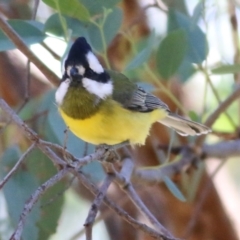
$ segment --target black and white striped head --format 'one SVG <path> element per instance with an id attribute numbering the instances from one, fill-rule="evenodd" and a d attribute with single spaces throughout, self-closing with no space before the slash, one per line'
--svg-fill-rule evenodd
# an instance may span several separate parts
<path id="1" fill-rule="evenodd" d="M 60 105 L 62 104 L 64 97 L 68 91 L 69 87 L 79 87 L 79 84 L 86 89 L 89 93 L 93 94 L 102 99 L 103 99 L 112 94 L 113 90 L 113 85 L 109 75 L 104 69 L 92 51 L 91 46 L 89 45 L 84 37 L 79 37 L 73 44 L 69 52 L 64 64 L 64 72 L 61 84 L 60 85 L 56 92 L 56 102 Z"/>

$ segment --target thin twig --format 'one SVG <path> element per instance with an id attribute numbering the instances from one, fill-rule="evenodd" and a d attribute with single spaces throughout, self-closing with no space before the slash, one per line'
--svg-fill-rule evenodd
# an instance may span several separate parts
<path id="1" fill-rule="evenodd" d="M 20 158 L 16 164 L 14 166 L 4 178 L 0 183 L 0 189 L 4 188 L 3 187 L 12 175 L 16 172 L 18 168 L 21 164 L 27 157 L 32 151 L 35 147 L 35 144 L 33 143 Z"/>
<path id="2" fill-rule="evenodd" d="M 205 125 L 209 127 L 211 127 L 219 116 L 220 116 L 220 114 L 224 112 L 234 101 L 240 97 L 240 87 L 237 87 L 230 96 L 229 96 L 223 101 L 221 103 L 218 107 L 208 118 L 205 122 Z M 207 135 L 202 135 L 197 138 L 195 143 L 196 145 L 197 146 L 201 146 L 203 143 Z"/>
<path id="3" fill-rule="evenodd" d="M 19 36 L 13 28 L 7 22 L 2 14 L 0 14 L 0 27 L 2 30 L 8 37 L 16 46 L 30 61 L 36 65 L 39 69 L 53 85 L 57 86 L 59 84 L 59 80 L 56 74 L 53 72 L 42 63 L 26 45 Z"/>
<path id="4" fill-rule="evenodd" d="M 223 141 L 212 144 L 204 144 L 202 147 L 201 155 L 200 157 L 204 159 L 207 158 L 214 158 L 223 159 L 238 156 L 240 156 L 240 141 L 238 138 L 237 140 L 227 141 Z M 177 155 L 181 154 L 181 153 L 184 149 L 188 149 L 191 150 L 191 148 L 187 146 L 174 146 L 176 147 L 172 147 L 171 152 L 172 154 Z M 159 148 L 164 151 L 168 151 L 168 145 L 160 145 Z M 152 167 L 156 169 L 159 167 Z M 145 168 L 148 169 L 150 168 Z"/>
<path id="5" fill-rule="evenodd" d="M 152 213 L 150 212 L 136 192 L 131 183 L 129 180 L 130 180 L 134 166 L 131 159 L 127 158 L 124 161 L 123 166 L 121 171 L 119 175 L 117 175 L 116 176 L 116 181 L 125 187 L 122 188 L 124 191 L 128 196 L 134 205 L 138 208 L 140 212 L 144 214 L 154 227 L 165 236 L 171 238 L 173 238 L 172 234 L 163 226 L 162 226 Z M 124 179 L 124 183 L 122 179 Z"/>
<path id="6" fill-rule="evenodd" d="M 92 229 L 97 213 L 99 208 L 103 201 L 103 200 L 107 193 L 107 191 L 115 176 L 112 174 L 108 174 L 105 179 L 104 182 L 101 187 L 92 204 L 87 217 L 84 224 L 85 228 L 86 238 L 86 240 L 92 240 Z"/>
<path id="7" fill-rule="evenodd" d="M 155 239 L 163 240 L 170 240 L 170 238 L 167 238 L 153 229 L 144 224 L 141 223 L 137 221 L 133 218 L 125 211 L 119 207 L 112 201 L 107 197 L 105 195 L 104 199 L 104 203 L 118 215 L 124 220 L 128 222 L 130 224 L 136 229 L 139 229 L 146 233 Z M 71 171 L 81 182 L 81 183 L 95 195 L 98 194 L 99 191 L 97 187 L 92 183 L 80 172 L 78 172 L 73 169 Z"/>
<path id="8" fill-rule="evenodd" d="M 70 180 L 68 184 L 66 184 L 68 185 L 64 187 L 64 189 L 55 194 L 53 197 L 39 207 L 43 208 L 47 206 L 52 204 L 56 200 L 60 197 L 63 196 L 64 193 L 70 188 L 72 184 L 75 179 L 75 176 L 73 176 Z"/>
<path id="9" fill-rule="evenodd" d="M 165 236 L 169 238 L 174 238 L 170 232 L 161 224 L 159 222 L 156 218 L 150 211 L 143 202 L 139 196 L 136 192 L 131 183 L 129 183 L 124 189 L 125 191 L 128 195 L 131 200 L 137 207 L 141 213 L 143 213 L 145 216 L 151 223 L 155 228 Z"/>
<path id="10" fill-rule="evenodd" d="M 199 218 L 198 218 L 204 203 L 209 193 L 213 186 L 212 180 L 217 174 L 222 167 L 226 162 L 226 159 L 220 163 L 211 175 L 208 180 L 206 184 L 205 183 L 205 188 L 203 189 L 199 199 L 198 200 L 194 210 L 193 209 L 192 217 L 188 223 L 184 234 L 184 239 L 189 239 L 191 232 L 193 229 L 196 223 Z"/>
<path id="11" fill-rule="evenodd" d="M 215 97 L 218 102 L 219 105 L 223 104 L 222 103 L 222 101 L 219 95 L 219 94 L 215 88 L 211 80 L 207 71 L 200 65 L 198 66 L 199 70 L 203 73 L 205 77 L 207 82 L 211 88 L 212 91 Z M 226 111 L 224 112 L 223 112 L 232 126 L 235 128 L 236 128 L 236 125 L 232 118 L 232 116 Z"/>
<path id="12" fill-rule="evenodd" d="M 155 182 L 159 182 L 163 181 L 163 177 L 166 176 L 170 177 L 175 174 L 179 172 L 187 166 L 190 165 L 197 155 L 191 151 L 189 150 L 191 149 L 183 149 L 183 153 L 181 158 L 180 160 L 171 162 L 172 163 L 163 164 L 158 167 L 153 167 L 141 168 L 134 171 L 133 177 L 137 179 L 142 181 L 151 183 Z"/>
<path id="13" fill-rule="evenodd" d="M 240 62 L 240 53 L 239 42 L 238 23 L 238 18 L 236 14 L 236 4 L 234 0 L 229 0 L 228 3 L 228 8 L 230 19 L 230 25 L 232 29 L 231 34 L 232 32 L 232 37 L 234 53 L 234 64 L 239 64 Z M 234 74 L 234 79 L 236 84 L 240 84 L 240 73 L 238 72 Z M 240 101 L 238 101 L 238 119 L 240 125 L 240 105 Z"/>
<path id="14" fill-rule="evenodd" d="M 85 142 L 84 141 L 84 146 L 83 157 L 87 156 L 89 145 L 89 143 Z"/>
<path id="15" fill-rule="evenodd" d="M 29 59 L 28 58 L 26 67 L 27 69 L 27 81 L 25 85 L 25 92 L 24 101 L 23 103 L 17 112 L 19 113 L 25 106 L 28 102 L 30 97 L 30 92 L 31 76 L 31 66 L 30 62 L 31 63 Z M 35 0 L 34 3 L 33 11 L 31 20 L 35 20 L 39 4 L 39 0 Z"/>
<path id="16" fill-rule="evenodd" d="M 66 168 L 64 168 L 51 178 L 39 187 L 38 188 L 31 196 L 27 201 L 25 205 L 24 206 L 23 212 L 21 213 L 19 222 L 18 223 L 17 227 L 10 238 L 10 240 L 19 240 L 21 239 L 21 235 L 23 230 L 24 224 L 28 215 L 31 211 L 33 207 L 35 204 L 39 199 L 47 190 L 48 189 L 57 183 L 68 173 L 68 169 Z"/>
<path id="17" fill-rule="evenodd" d="M 27 137 L 29 139 L 34 143 L 35 143 L 37 147 L 51 159 L 54 159 L 54 163 L 56 164 L 65 165 L 67 164 L 61 159 L 48 147 L 42 144 L 41 145 L 41 140 L 37 133 L 35 132 L 26 125 L 19 117 L 8 105 L 3 99 L 0 99 L 0 108 L 9 116 L 12 121 L 19 126 L 22 131 L 23 129 L 23 131 Z"/>

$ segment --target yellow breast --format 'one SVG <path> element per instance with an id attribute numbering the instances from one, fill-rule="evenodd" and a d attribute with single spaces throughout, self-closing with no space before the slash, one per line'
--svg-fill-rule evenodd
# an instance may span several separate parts
<path id="1" fill-rule="evenodd" d="M 96 145 L 103 144 L 114 145 L 128 140 L 132 144 L 144 144 L 145 140 L 149 133 L 150 128 L 153 123 L 165 117 L 168 114 L 163 110 L 157 109 L 151 112 L 145 113 L 138 112 L 125 109 L 119 104 L 113 100 L 109 100 L 108 105 L 103 105 L 98 112 L 91 117 L 83 120 L 79 119 L 74 119 L 68 116 L 59 108 L 60 113 L 66 124 L 73 133 L 78 137 L 85 141 Z M 110 103 L 111 107 L 108 107 Z"/>

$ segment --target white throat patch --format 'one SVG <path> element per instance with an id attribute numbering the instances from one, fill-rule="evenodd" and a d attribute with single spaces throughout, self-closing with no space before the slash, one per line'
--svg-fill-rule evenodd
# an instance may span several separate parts
<path id="1" fill-rule="evenodd" d="M 110 80 L 106 83 L 97 82 L 97 81 L 89 79 L 90 78 L 83 78 L 82 81 L 83 87 L 90 93 L 94 94 L 100 98 L 103 99 L 112 94 L 113 92 L 113 84 L 111 80 Z"/>
<path id="2" fill-rule="evenodd" d="M 89 64 L 89 66 L 94 72 L 99 73 L 103 73 L 104 71 L 103 67 L 102 66 L 99 62 L 96 56 L 95 56 L 91 51 L 87 53 L 86 57 Z"/>
<path id="3" fill-rule="evenodd" d="M 68 90 L 70 83 L 70 79 L 67 79 L 61 83 L 57 90 L 55 94 L 55 99 L 58 105 L 61 105 L 66 94 Z"/>

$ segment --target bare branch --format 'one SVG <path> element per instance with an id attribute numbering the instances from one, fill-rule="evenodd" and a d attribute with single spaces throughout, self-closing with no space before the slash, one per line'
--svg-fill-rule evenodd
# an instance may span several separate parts
<path id="1" fill-rule="evenodd" d="M 3 31 L 8 37 L 16 46 L 30 61 L 36 65 L 39 69 L 53 85 L 57 86 L 59 84 L 59 80 L 55 73 L 50 70 L 50 69 L 46 67 L 46 65 L 41 62 L 26 45 L 15 31 L 7 22 L 2 14 L 0 14 L 0 27 Z"/>
<path id="2" fill-rule="evenodd" d="M 120 208 L 112 201 L 107 197 L 105 195 L 104 199 L 104 203 L 118 215 L 133 226 L 135 229 L 139 229 L 146 233 L 153 238 L 156 239 L 163 240 L 161 239 L 168 240 L 172 240 L 169 238 L 167 238 L 161 234 L 144 224 L 141 223 L 137 221 L 133 218 L 126 212 L 122 209 Z M 97 195 L 99 191 L 97 187 L 86 178 L 83 174 L 72 169 L 71 171 L 81 182 L 81 183 L 95 195 Z"/>
<path id="3" fill-rule="evenodd" d="M 38 135 L 23 122 L 19 117 L 7 104 L 3 99 L 0 99 L 0 106 L 2 109 L 11 119 L 13 121 L 20 127 L 28 138 L 30 140 L 34 143 L 35 143 L 37 147 L 51 159 L 52 159 L 55 164 L 67 165 L 66 164 L 66 163 L 55 154 L 50 148 L 45 146 L 46 145 L 41 144 L 41 140 Z"/>
<path id="4" fill-rule="evenodd" d="M 51 178 L 39 187 L 38 188 L 31 196 L 27 201 L 24 207 L 23 211 L 20 216 L 20 219 L 18 223 L 17 227 L 14 232 L 10 238 L 10 240 L 19 240 L 21 239 L 21 235 L 23 230 L 24 224 L 28 215 L 31 211 L 34 205 L 39 199 L 46 191 L 48 189 L 54 185 L 58 182 L 68 173 L 68 169 L 66 168 L 64 168 Z"/>
<path id="5" fill-rule="evenodd" d="M 103 200 L 107 193 L 107 191 L 115 176 L 112 174 L 108 174 L 104 181 L 104 182 L 99 190 L 99 191 L 94 200 L 89 211 L 88 215 L 84 224 L 85 228 L 86 238 L 88 240 L 92 240 L 92 229 L 97 213 L 100 206 Z"/>
<path id="6" fill-rule="evenodd" d="M 240 86 L 238 86 L 233 92 L 232 94 L 228 96 L 225 100 L 221 102 L 218 107 L 208 118 L 205 123 L 208 127 L 211 127 L 219 116 L 220 116 L 220 114 L 224 112 L 234 101 L 240 97 Z M 196 146 L 201 146 L 204 141 L 207 135 L 200 135 L 196 140 Z"/>
<path id="7" fill-rule="evenodd" d="M 124 158 L 123 166 L 121 170 L 120 174 L 116 175 L 116 178 L 117 182 L 124 186 L 123 189 L 130 199 L 134 205 L 138 208 L 141 213 L 143 213 L 156 229 L 160 231 L 163 235 L 169 238 L 173 238 L 172 234 L 163 226 L 162 226 L 152 213 L 149 210 L 142 201 L 134 189 L 130 181 L 129 181 L 131 177 L 134 166 L 134 165 L 131 159 L 127 158 L 125 160 Z"/>
<path id="8" fill-rule="evenodd" d="M 209 178 L 205 185 L 205 187 L 202 192 L 198 200 L 197 199 L 197 204 L 196 204 L 192 214 L 192 217 L 186 227 L 185 234 L 184 232 L 184 237 L 185 239 L 189 239 L 191 232 L 195 225 L 197 221 L 202 208 L 205 201 L 209 193 L 213 186 L 212 180 L 217 174 L 222 167 L 226 162 L 226 160 L 222 162 L 221 162 L 214 171 Z"/>
<path id="9" fill-rule="evenodd" d="M 180 160 L 172 162 L 166 165 L 161 165 L 158 167 L 151 167 L 138 169 L 134 171 L 134 173 L 133 177 L 140 180 L 151 183 L 152 182 L 159 182 L 163 181 L 163 177 L 165 176 L 169 176 L 170 177 L 174 174 L 179 172 L 187 166 L 191 164 L 192 162 L 196 157 L 196 155 L 188 149 L 184 149 L 183 154 Z"/>
<path id="10" fill-rule="evenodd" d="M 207 144 L 203 145 L 202 152 L 202 156 L 203 154 L 204 158 L 211 157 L 213 157 L 221 159 L 229 158 L 235 156 L 239 156 L 240 154 L 240 140 L 236 140 L 234 141 L 225 141 L 213 144 Z"/>
<path id="11" fill-rule="evenodd" d="M 16 164 L 14 166 L 4 178 L 0 183 L 0 189 L 4 188 L 3 187 L 12 175 L 16 172 L 18 168 L 21 164 L 27 157 L 32 151 L 35 147 L 35 144 L 33 143 L 20 158 Z"/>

